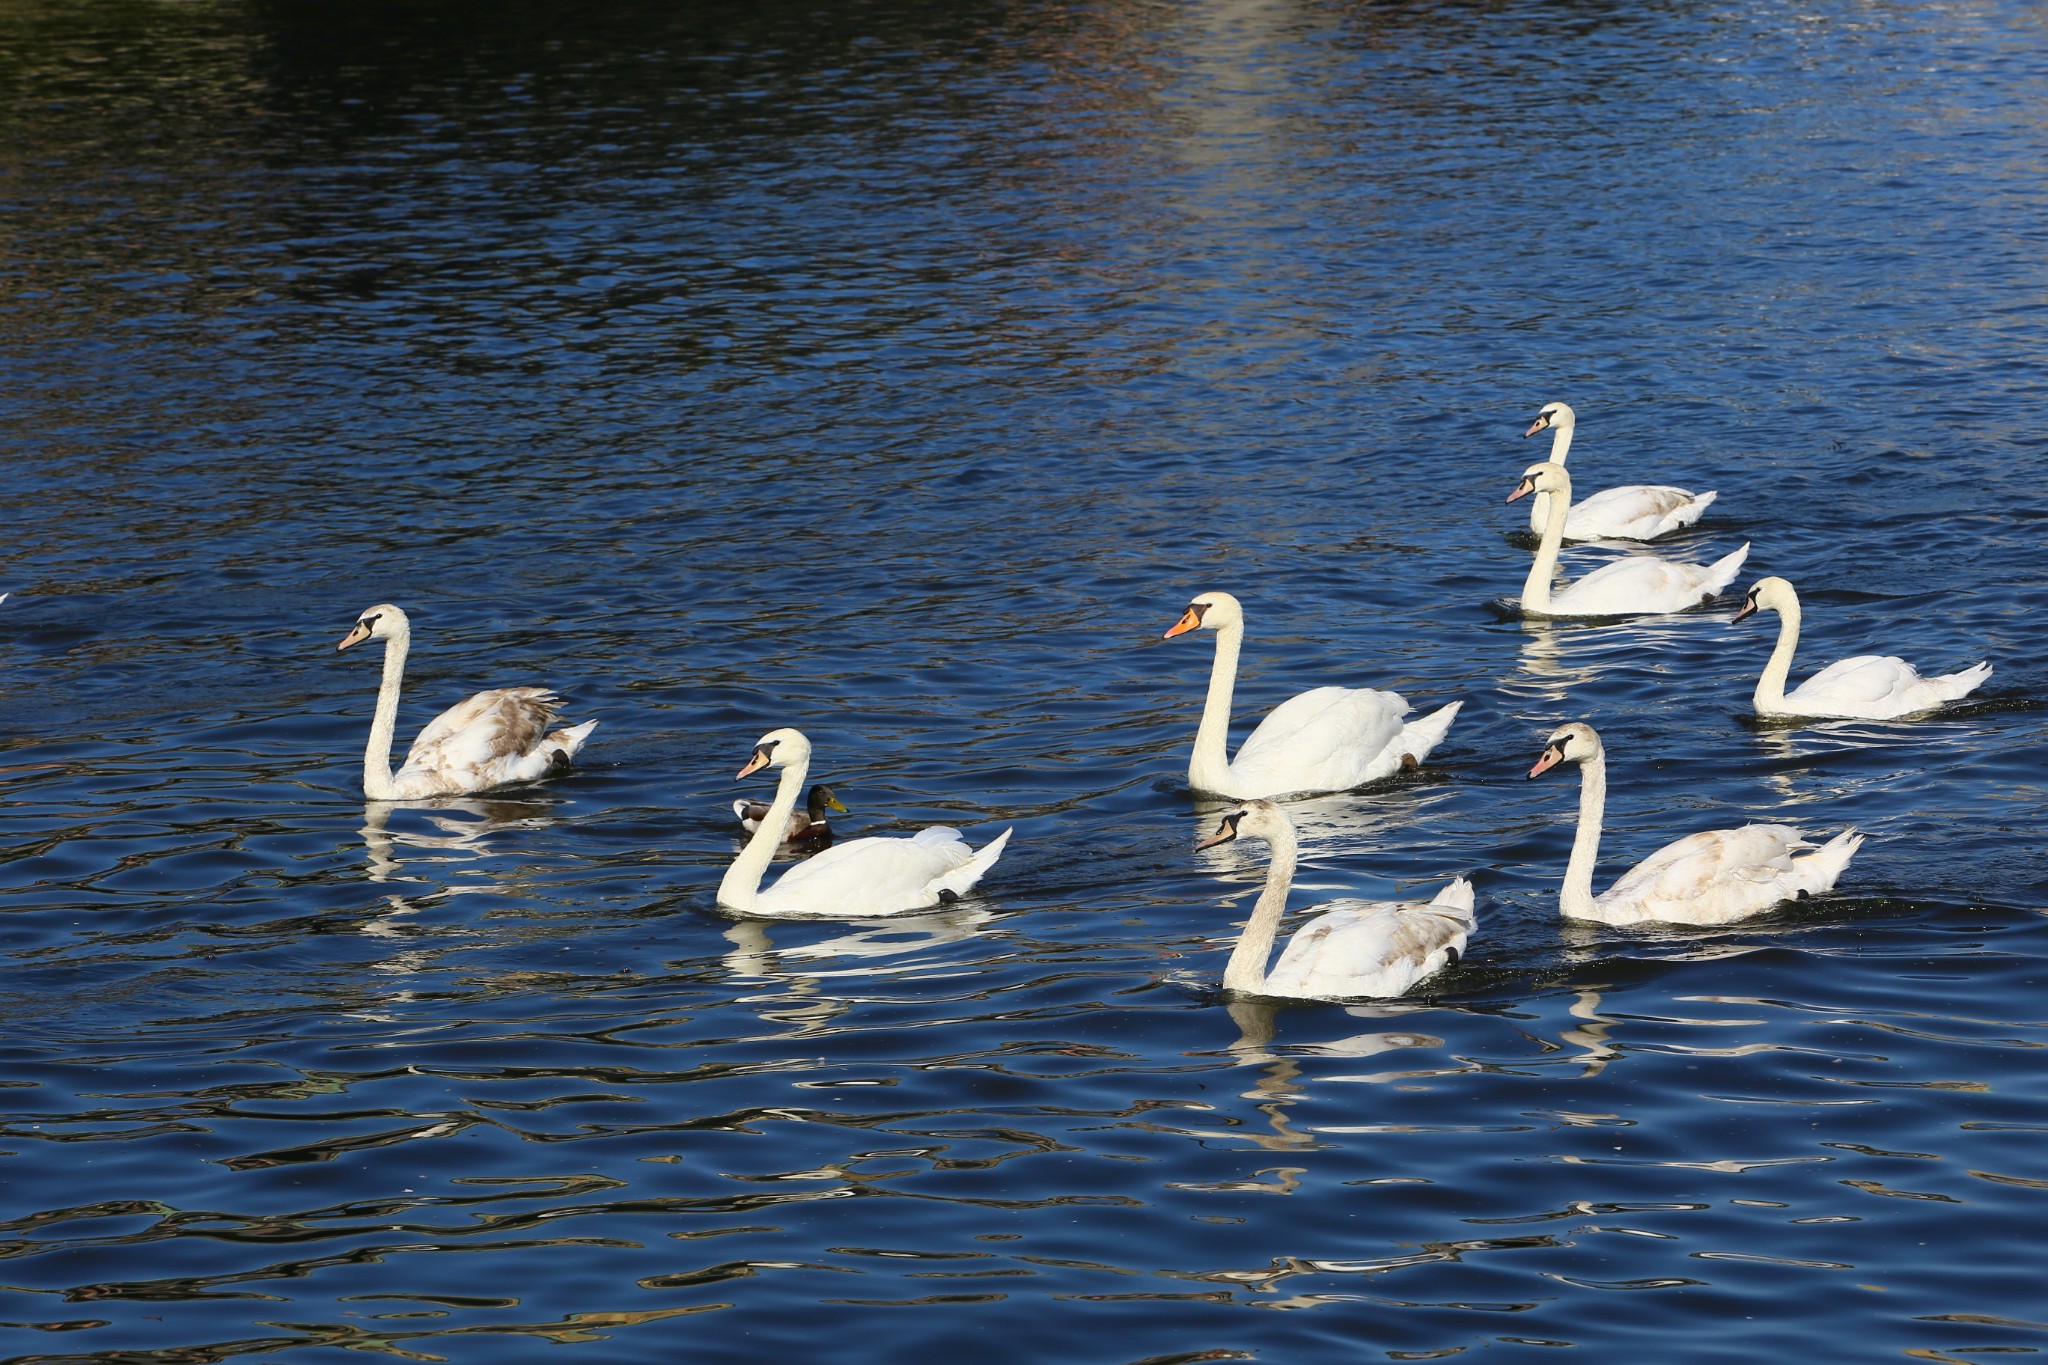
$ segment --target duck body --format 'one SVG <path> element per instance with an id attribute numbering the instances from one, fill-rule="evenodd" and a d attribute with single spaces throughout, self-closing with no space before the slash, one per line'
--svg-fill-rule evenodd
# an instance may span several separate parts
<path id="1" fill-rule="evenodd" d="M 829 811 L 846 812 L 846 807 L 838 801 L 834 792 L 822 783 L 810 788 L 804 809 L 791 812 L 788 817 L 783 838 L 784 843 L 801 843 L 818 842 L 830 839 L 833 833 L 828 816 Z M 771 802 L 740 800 L 732 802 L 734 814 L 748 834 L 756 831 L 771 809 Z"/>

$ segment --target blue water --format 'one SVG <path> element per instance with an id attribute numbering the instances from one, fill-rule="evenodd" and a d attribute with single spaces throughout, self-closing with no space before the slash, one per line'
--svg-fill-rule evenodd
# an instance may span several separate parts
<path id="1" fill-rule="evenodd" d="M 1368 5 L 1289 0 L 849 6 L 108 4 L 0 3 L 0 488 L 11 516 L 0 549 L 0 1007 L 0 1348 L 9 1362 L 359 1361 L 1163 1361 L 1982 1359 L 2042 1353 L 2048 970 L 2041 349 L 2048 336 L 2048 17 L 2024 1 Z M 1210 637 L 1157 638 L 1201 589 L 1238 593 L 1250 620 L 1236 729 L 1306 686 L 1348 682 L 1466 709 L 1424 772 L 1365 793 L 1293 803 L 1306 851 L 1294 902 L 1424 892 L 1469 872 L 1481 897 L 1469 959 L 1404 1003 L 1263 1008 L 1220 999 L 1220 966 L 1265 868 L 1257 845 L 1191 852 L 1219 808 L 1185 789 Z M 1721 500 L 1663 552 L 1701 560 L 1753 541 L 1748 569 L 1798 583 L 1808 611 L 1797 676 L 1854 652 L 1998 669 L 1984 692 L 1932 722 L 1758 727 L 1746 713 L 1776 621 L 1729 626 L 1733 597 L 1694 615 L 1593 624 L 1521 622 L 1523 427 L 1551 399 L 1578 408 L 1578 479 L 1718 488 Z M 872 923 L 739 923 L 714 909 L 738 765 L 778 725 L 804 729 L 857 834 L 1017 829 L 980 893 L 946 912 Z M 1872 835 L 1836 894 L 1732 930 L 1589 932 L 1556 916 L 1576 778 L 1523 779 L 1552 726 L 1576 718 L 1607 737 L 1613 784 L 1599 883 L 1678 834 L 1761 817 Z M 478 687 L 546 682 L 601 724 L 577 774 L 485 800 L 366 809 L 357 781 L 377 662 L 332 648 L 363 606 L 409 609 L 417 633 L 400 734 Z"/>

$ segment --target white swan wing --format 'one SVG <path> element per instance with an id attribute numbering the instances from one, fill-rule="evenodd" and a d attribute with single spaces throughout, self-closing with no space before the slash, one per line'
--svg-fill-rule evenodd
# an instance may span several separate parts
<path id="1" fill-rule="evenodd" d="M 1739 570 L 1750 548 L 1747 544 L 1707 566 L 1647 556 L 1632 556 L 1603 566 L 1551 595 L 1552 615 L 1607 615 L 1672 612 L 1686 610 L 1725 588 Z"/>
<path id="2" fill-rule="evenodd" d="M 482 691 L 439 714 L 422 729 L 394 780 L 405 795 L 425 795 L 454 791 L 472 791 L 543 776 L 582 746 L 595 722 L 550 733 L 549 728 L 559 717 L 559 697 L 542 686 Z"/>
<path id="3" fill-rule="evenodd" d="M 1240 798 L 1267 797 L 1301 792 L 1346 790 L 1376 776 L 1374 766 L 1398 739 L 1409 705 L 1399 694 L 1371 689 L 1354 689 L 1331 686 L 1314 689 L 1288 699 L 1266 716 L 1238 750 L 1230 765 L 1231 795 Z"/>
<path id="4" fill-rule="evenodd" d="M 1655 539 L 1695 522 L 1718 495 L 1713 490 L 1700 495 L 1674 486 L 1632 485 L 1602 490 L 1570 506 L 1564 533 L 1570 539 L 1610 538 L 1644 540 Z"/>
<path id="5" fill-rule="evenodd" d="M 790 868 L 774 885 L 761 891 L 755 910 L 761 914 L 818 915 L 853 918 L 892 914 L 931 907 L 947 898 L 941 892 L 962 895 L 999 856 L 1010 832 L 1006 831 L 977 854 L 954 829 L 948 827 L 931 827 L 910 838 L 867 837 L 840 844 Z"/>
<path id="6" fill-rule="evenodd" d="M 1888 719 L 1929 709 L 1973 691 L 1991 671 L 1987 663 L 1955 674 L 1924 678 L 1911 664 L 1894 656 L 1857 656 L 1828 665 L 1785 696 L 1784 710 L 1793 715 Z"/>
<path id="7" fill-rule="evenodd" d="M 1698 832 L 1662 847 L 1624 874 L 1594 903 L 1607 923 L 1665 922 L 1715 925 L 1754 916 L 1802 893 L 1829 889 L 1862 839 L 1849 831 L 1806 859 L 1792 855 L 1815 847 L 1791 826 L 1755 824 L 1736 829 Z"/>
<path id="8" fill-rule="evenodd" d="M 1265 988 L 1270 994 L 1309 998 L 1391 997 L 1401 995 L 1419 981 L 1460 959 L 1473 926 L 1471 885 L 1460 877 L 1432 902 L 1335 902 L 1296 932 L 1267 976 Z"/>

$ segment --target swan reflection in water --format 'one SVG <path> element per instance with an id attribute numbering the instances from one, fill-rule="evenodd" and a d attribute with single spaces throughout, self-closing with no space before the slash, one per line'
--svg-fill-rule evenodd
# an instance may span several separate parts
<path id="1" fill-rule="evenodd" d="M 368 801 L 365 805 L 362 829 L 370 880 L 380 882 L 404 874 L 405 861 L 396 854 L 399 848 L 434 851 L 434 857 L 413 860 L 424 862 L 469 862 L 495 852 L 481 843 L 486 836 L 506 830 L 539 830 L 553 825 L 552 802 L 534 797 L 485 799 L 473 798 L 444 798 L 415 802 Z M 390 829 L 393 812 L 418 811 L 440 834 Z"/>
<path id="2" fill-rule="evenodd" d="M 1519 623 L 1525 637 L 1517 673 L 1501 680 L 1500 689 L 1509 696 L 1550 705 L 1572 705 L 1574 694 L 1595 683 L 1610 670 L 1638 669 L 1694 647 L 1696 634 L 1717 618 L 1693 614 L 1630 617 L 1618 621 L 1525 619 Z"/>
<path id="3" fill-rule="evenodd" d="M 1890 722 L 1847 719 L 1785 720 L 1775 719 L 1751 721 L 1754 742 L 1770 763 L 1763 777 L 1784 805 L 1806 805 L 1836 802 L 1864 788 L 1906 781 L 1924 782 L 1929 753 L 1949 740 L 1965 751 L 1979 736 L 1977 729 L 1967 721 Z M 1848 756 L 1865 751 L 1910 747 L 1914 755 L 1910 765 L 1881 766 L 1848 762 Z"/>
<path id="4" fill-rule="evenodd" d="M 894 975 L 915 968 L 918 963 L 889 961 L 976 937 L 996 916 L 988 909 L 970 906 L 870 922 L 849 932 L 779 948 L 770 937 L 771 928 L 782 935 L 807 934 L 826 922 L 747 918 L 732 923 L 723 934 L 735 947 L 722 957 L 732 976 L 776 983 L 782 988 L 772 996 L 740 996 L 735 999 L 765 1003 L 761 1017 L 793 1027 L 799 1033 L 817 1032 L 850 1009 L 852 1001 L 823 993 L 824 981 Z M 880 960 L 887 965 L 806 970 L 790 964 L 833 960 L 849 961 Z M 935 974 L 951 974 L 948 969 L 935 967 Z"/>

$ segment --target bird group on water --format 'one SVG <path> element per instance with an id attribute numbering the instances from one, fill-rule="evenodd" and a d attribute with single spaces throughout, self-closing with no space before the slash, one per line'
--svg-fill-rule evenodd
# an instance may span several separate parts
<path id="1" fill-rule="evenodd" d="M 1315 687 L 1274 707 L 1231 756 L 1226 745 L 1245 620 L 1242 603 L 1225 591 L 1194 596 L 1165 638 L 1207 629 L 1216 635 L 1210 681 L 1188 768 L 1193 789 L 1239 802 L 1197 849 L 1249 837 L 1270 847 L 1267 881 L 1225 967 L 1224 989 L 1245 996 L 1327 999 L 1398 996 L 1461 957 L 1474 926 L 1474 887 L 1459 876 L 1428 902 L 1331 902 L 1297 931 L 1269 968 L 1300 850 L 1295 829 L 1278 798 L 1348 791 L 1418 766 L 1444 738 L 1464 703 L 1455 700 L 1415 720 L 1401 695 L 1371 688 Z M 828 814 L 846 809 L 824 784 L 806 789 L 813 749 L 800 731 L 779 727 L 760 737 L 737 778 L 774 768 L 778 781 L 771 801 L 734 801 L 733 812 L 750 836 L 718 886 L 718 904 L 745 915 L 856 918 L 895 915 L 950 903 L 968 894 L 1003 853 L 1010 829 L 975 849 L 950 827 L 833 843 Z M 1663 846 L 1596 895 L 1592 887 L 1606 800 L 1606 752 L 1593 726 L 1573 721 L 1551 732 L 1528 777 L 1569 762 L 1580 770 L 1579 822 L 1558 899 L 1563 917 L 1612 925 L 1733 923 L 1833 887 L 1864 840 L 1853 828 L 1816 844 L 1791 825 L 1763 824 L 1693 833 Z M 1532 496 L 1531 529 L 1540 539 L 1519 603 L 1526 617 L 1596 618 L 1686 612 L 1729 588 L 1747 558 L 1747 542 L 1706 566 L 1632 553 L 1559 588 L 1554 579 L 1565 540 L 1653 541 L 1696 523 L 1718 494 L 1652 484 L 1607 488 L 1577 503 L 1565 464 L 1576 422 L 1569 405 L 1548 403 L 1524 435 L 1552 431 L 1550 457 L 1526 468 L 1507 501 Z M 431 720 L 395 772 L 390 752 L 411 627 L 404 611 L 386 603 L 366 609 L 337 648 L 384 640 L 383 677 L 363 765 L 364 794 L 375 801 L 470 794 L 566 771 L 598 722 L 558 727 L 560 699 L 542 686 L 482 691 Z M 1802 619 L 1798 595 L 1783 577 L 1757 580 L 1732 621 L 1776 611 L 1780 633 L 1752 697 L 1758 716 L 1895 720 L 1928 712 L 1981 686 L 1991 664 L 1927 678 L 1899 657 L 1866 655 L 1838 661 L 1786 692 Z M 778 851 L 810 852 L 768 886 L 762 882 Z"/>

